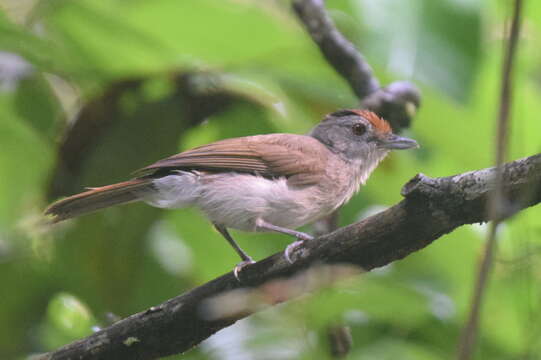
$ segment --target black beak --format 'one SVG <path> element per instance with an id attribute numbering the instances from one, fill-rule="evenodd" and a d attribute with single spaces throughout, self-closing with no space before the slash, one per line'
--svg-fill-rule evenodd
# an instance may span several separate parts
<path id="1" fill-rule="evenodd" d="M 415 148 L 419 148 L 419 144 L 415 140 L 392 134 L 385 139 L 381 141 L 380 146 L 383 148 L 391 150 L 401 150 Z"/>

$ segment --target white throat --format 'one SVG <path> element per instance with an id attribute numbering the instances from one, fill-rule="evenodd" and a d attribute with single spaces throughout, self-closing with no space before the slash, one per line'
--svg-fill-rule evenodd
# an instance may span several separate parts
<path id="1" fill-rule="evenodd" d="M 386 157 L 389 152 L 388 150 L 373 150 L 375 151 L 370 151 L 367 155 L 365 159 L 357 159 L 352 162 L 357 165 L 358 171 L 358 178 L 359 185 L 364 185 L 371 174 L 382 160 Z"/>
<path id="2" fill-rule="evenodd" d="M 388 153 L 388 151 L 379 151 L 371 151 L 365 159 L 355 159 L 350 161 L 353 165 L 353 171 L 351 175 L 351 180 L 343 195 L 339 200 L 336 207 L 338 207 L 347 202 L 348 202 L 351 197 L 360 190 L 360 186 L 365 184 L 368 178 L 377 166 L 385 157 Z"/>

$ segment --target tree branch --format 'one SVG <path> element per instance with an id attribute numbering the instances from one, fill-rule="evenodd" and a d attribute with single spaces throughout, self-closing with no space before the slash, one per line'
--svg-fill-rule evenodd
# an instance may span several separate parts
<path id="1" fill-rule="evenodd" d="M 329 63 L 349 84 L 353 91 L 361 101 L 361 107 L 375 112 L 379 115 L 388 120 L 395 131 L 409 127 L 411 120 L 420 104 L 420 93 L 412 83 L 402 81 L 393 83 L 385 87 L 381 88 L 369 65 L 354 45 L 337 30 L 333 22 L 326 13 L 323 0 L 294 0 L 293 7 L 297 15 L 304 25 L 313 40 L 319 47 L 323 55 Z"/>
<path id="2" fill-rule="evenodd" d="M 233 312 L 224 317 L 209 316 L 207 304 L 214 299 L 231 291 L 259 287 L 274 279 L 285 277 L 292 278 L 316 263 L 337 264 L 353 264 L 367 271 L 403 258 L 411 253 L 423 248 L 443 235 L 462 225 L 492 220 L 484 209 L 494 188 L 495 168 L 490 168 L 453 176 L 433 179 L 420 174 L 408 182 L 401 191 L 405 199 L 381 213 L 318 238 L 308 243 L 294 264 L 289 264 L 279 252 L 243 270 L 241 285 L 230 272 L 162 304 L 122 320 L 86 338 L 65 346 L 53 352 L 42 355 L 38 359 L 149 359 L 187 351 L 216 332 L 251 314 L 261 308 L 248 308 Z M 541 153 L 506 164 L 502 168 L 502 189 L 507 203 L 511 205 L 505 217 L 511 216 L 518 211 L 541 202 Z M 296 295 L 272 297 L 267 305 L 287 300 Z M 220 302 L 226 309 L 228 303 Z"/>

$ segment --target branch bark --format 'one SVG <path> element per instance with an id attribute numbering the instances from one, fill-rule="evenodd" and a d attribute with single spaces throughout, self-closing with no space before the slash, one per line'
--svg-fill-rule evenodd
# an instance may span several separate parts
<path id="1" fill-rule="evenodd" d="M 307 244 L 294 264 L 289 264 L 279 252 L 243 270 L 241 285 L 231 272 L 168 301 L 122 320 L 86 338 L 65 346 L 53 352 L 41 355 L 39 359 L 150 359 L 187 351 L 216 332 L 251 314 L 261 308 L 247 308 L 221 318 L 209 317 L 205 310 L 210 300 L 234 290 L 260 287 L 271 280 L 296 275 L 315 264 L 353 264 L 367 271 L 396 261 L 426 246 L 443 235 L 463 225 L 492 220 L 485 210 L 494 187 L 495 167 L 447 177 L 433 179 L 419 173 L 403 187 L 402 194 L 405 199 L 381 213 L 318 238 Z M 533 156 L 505 164 L 502 169 L 502 183 L 506 206 L 505 218 L 523 209 L 541 202 L 541 153 Z M 277 297 L 267 305 L 290 299 L 287 297 Z"/>

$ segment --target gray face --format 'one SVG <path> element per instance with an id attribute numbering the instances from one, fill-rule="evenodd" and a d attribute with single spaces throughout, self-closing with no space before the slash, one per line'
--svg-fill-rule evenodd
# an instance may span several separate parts
<path id="1" fill-rule="evenodd" d="M 374 127 L 372 123 L 365 118 L 348 110 L 343 110 L 330 115 L 310 132 L 310 135 L 317 139 L 334 151 L 349 160 L 364 159 L 375 157 L 384 157 L 390 150 L 397 149 L 406 149 L 418 147 L 418 144 L 413 140 L 395 135 L 389 131 L 383 131 Z"/>

